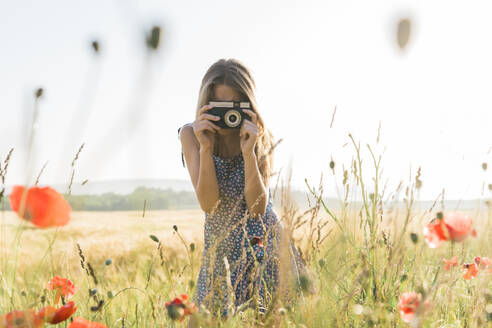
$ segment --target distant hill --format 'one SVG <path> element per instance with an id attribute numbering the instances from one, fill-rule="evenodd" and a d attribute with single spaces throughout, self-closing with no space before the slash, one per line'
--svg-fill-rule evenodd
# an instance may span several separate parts
<path id="1" fill-rule="evenodd" d="M 108 193 L 123 197 L 130 196 L 138 189 L 150 189 L 149 193 L 160 194 L 160 191 L 167 191 L 166 196 L 162 196 L 169 200 L 169 206 L 173 207 L 172 202 L 182 203 L 177 207 L 182 208 L 188 207 L 199 208 L 196 198 L 194 194 L 194 189 L 190 181 L 174 179 L 129 179 L 127 180 L 115 180 L 89 181 L 83 185 L 79 182 L 73 184 L 71 188 L 73 196 L 94 196 L 103 195 Z M 466 210 L 477 209 L 480 200 L 445 200 L 444 204 L 446 209 L 451 209 Z M 292 199 L 297 203 L 300 208 L 306 208 L 309 206 L 308 199 L 313 203 L 314 199 L 312 195 L 308 196 L 307 191 L 292 190 Z M 341 208 L 341 201 L 335 198 L 324 198 L 326 206 L 331 209 L 337 209 Z M 430 200 L 415 201 L 414 208 L 419 209 L 430 209 L 435 201 Z M 68 184 L 56 184 L 51 186 L 62 194 L 67 192 Z M 273 188 L 272 191 L 274 206 L 280 206 L 280 192 L 278 189 L 275 196 Z M 398 208 L 405 208 L 404 203 L 400 201 L 396 204 L 385 203 L 386 206 L 392 205 Z M 362 202 L 351 202 L 351 207 L 358 207 L 362 206 Z M 6 186 L 6 195 L 10 194 L 11 186 Z M 440 201 L 435 208 L 440 209 Z M 482 208 L 485 206 L 482 200 Z"/>
<path id="2" fill-rule="evenodd" d="M 153 188 L 165 190 L 170 189 L 174 191 L 195 191 L 190 181 L 174 179 L 129 179 L 127 180 L 107 180 L 93 181 L 89 180 L 86 184 L 81 185 L 81 182 L 73 183 L 71 189 L 71 193 L 74 195 L 98 195 L 106 193 L 112 193 L 124 195 L 129 194 L 139 187 Z M 60 193 L 66 193 L 68 189 L 68 183 L 64 184 L 60 184 L 50 185 Z M 6 194 L 10 193 L 11 186 L 6 186 Z"/>

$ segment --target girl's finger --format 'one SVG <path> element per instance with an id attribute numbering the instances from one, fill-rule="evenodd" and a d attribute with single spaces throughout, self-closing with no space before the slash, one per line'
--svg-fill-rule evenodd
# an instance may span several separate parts
<path id="1" fill-rule="evenodd" d="M 245 113 L 251 117 L 252 124 L 253 122 L 256 126 L 257 121 L 257 117 L 256 113 L 252 111 L 247 109 L 243 109 L 244 112 L 247 112 Z"/>
<path id="2" fill-rule="evenodd" d="M 244 128 L 252 129 L 256 129 L 256 130 L 258 129 L 257 125 L 253 122 L 246 120 L 245 120 L 243 124 L 246 127 Z"/>
<path id="3" fill-rule="evenodd" d="M 220 117 L 218 116 L 202 113 L 204 114 L 201 114 L 198 118 L 198 120 L 211 120 L 216 121 L 220 120 Z"/>
<path id="4" fill-rule="evenodd" d="M 204 113 L 214 107 L 210 105 L 205 105 L 199 110 L 198 115 L 200 115 Z"/>
<path id="5" fill-rule="evenodd" d="M 197 125 L 197 132 L 200 132 L 205 130 L 209 131 L 213 133 L 222 129 L 209 121 L 205 120 L 204 121 L 200 121 Z"/>
<path id="6" fill-rule="evenodd" d="M 208 127 L 212 129 L 212 132 L 218 131 L 222 130 L 220 129 L 222 128 L 209 121 L 203 121 L 206 125 Z"/>

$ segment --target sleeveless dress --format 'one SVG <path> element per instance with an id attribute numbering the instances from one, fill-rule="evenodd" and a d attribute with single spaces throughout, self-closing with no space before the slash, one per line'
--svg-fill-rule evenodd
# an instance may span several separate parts
<path id="1" fill-rule="evenodd" d="M 219 190 L 219 203 L 211 213 L 205 213 L 204 236 L 204 247 L 201 267 L 198 277 L 195 301 L 197 305 L 203 304 L 215 316 L 218 312 L 222 316 L 233 314 L 237 308 L 247 302 L 246 306 L 257 304 L 259 311 L 264 312 L 266 307 L 273 298 L 279 284 L 280 255 L 279 250 L 282 234 L 282 225 L 272 207 L 272 199 L 270 190 L 265 214 L 254 217 L 248 215 L 244 191 L 245 184 L 244 173 L 244 160 L 241 153 L 231 158 L 223 158 L 213 155 L 214 162 Z M 298 251 L 289 240 L 289 252 L 287 268 L 291 270 L 290 274 L 299 288 L 299 274 L 304 267 Z"/>

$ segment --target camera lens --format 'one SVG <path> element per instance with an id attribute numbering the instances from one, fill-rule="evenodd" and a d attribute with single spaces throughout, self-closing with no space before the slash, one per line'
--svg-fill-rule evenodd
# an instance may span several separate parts
<path id="1" fill-rule="evenodd" d="M 236 127 L 240 124 L 241 120 L 241 116 L 239 112 L 235 110 L 229 110 L 224 116 L 224 120 L 227 126 L 232 127 Z"/>

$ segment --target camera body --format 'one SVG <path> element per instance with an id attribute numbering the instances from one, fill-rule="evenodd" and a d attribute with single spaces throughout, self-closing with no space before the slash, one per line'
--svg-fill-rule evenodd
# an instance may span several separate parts
<path id="1" fill-rule="evenodd" d="M 244 119 L 251 120 L 248 114 L 247 114 L 242 110 L 245 109 L 252 110 L 250 102 L 221 101 L 210 101 L 209 104 L 214 107 L 206 112 L 220 117 L 220 120 L 211 122 L 222 128 L 231 129 L 240 128 Z"/>

